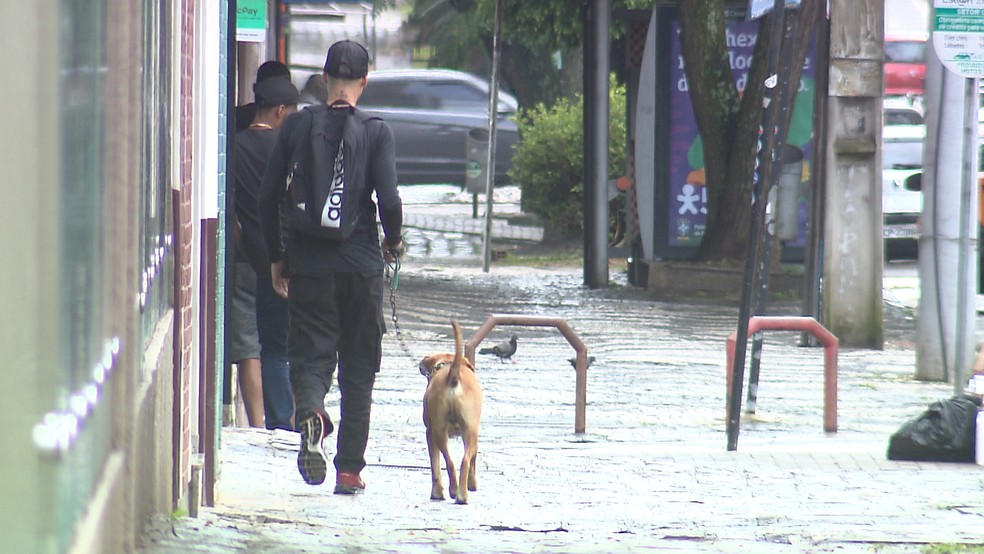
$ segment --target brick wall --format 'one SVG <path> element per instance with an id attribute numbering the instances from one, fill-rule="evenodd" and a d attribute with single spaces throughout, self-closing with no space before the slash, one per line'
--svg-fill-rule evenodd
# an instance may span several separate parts
<path id="1" fill-rule="evenodd" d="M 174 502 L 178 502 L 183 491 L 182 486 L 190 480 L 191 442 L 191 370 L 194 320 L 193 303 L 194 299 L 192 286 L 193 272 L 192 260 L 194 235 L 192 218 L 194 110 L 193 94 L 195 53 L 195 0 L 181 0 L 180 59 L 180 111 L 179 115 L 180 143 L 180 183 L 174 199 L 176 237 L 175 346 L 175 419 L 174 444 L 177 455 L 175 462 L 175 481 Z"/>

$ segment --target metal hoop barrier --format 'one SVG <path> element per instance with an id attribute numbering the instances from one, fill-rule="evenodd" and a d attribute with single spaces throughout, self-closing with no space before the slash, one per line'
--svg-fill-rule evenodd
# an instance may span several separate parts
<path id="1" fill-rule="evenodd" d="M 496 326 L 524 326 L 553 327 L 558 329 L 574 349 L 576 353 L 575 368 L 576 375 L 575 406 L 575 433 L 580 434 L 585 432 L 586 381 L 587 371 L 587 349 L 570 326 L 562 318 L 542 316 L 505 315 L 493 314 L 485 321 L 472 338 L 465 343 L 465 355 L 474 365 L 476 348 Z"/>
<path id="2" fill-rule="evenodd" d="M 838 368 L 838 339 L 812 317 L 802 316 L 783 317 L 779 316 L 754 316 L 749 319 L 748 332 L 749 337 L 761 331 L 776 330 L 809 332 L 824 348 L 824 432 L 837 432 L 837 390 Z M 732 333 L 727 339 L 727 371 L 726 413 L 730 415 L 730 406 L 737 333 Z"/>

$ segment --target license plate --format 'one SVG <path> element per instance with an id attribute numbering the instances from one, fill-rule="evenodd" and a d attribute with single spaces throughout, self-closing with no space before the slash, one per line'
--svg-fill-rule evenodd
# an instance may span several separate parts
<path id="1" fill-rule="evenodd" d="M 919 238 L 919 232 L 916 224 L 905 224 L 901 225 L 884 226 L 883 231 L 883 238 L 887 239 L 906 238 Z"/>

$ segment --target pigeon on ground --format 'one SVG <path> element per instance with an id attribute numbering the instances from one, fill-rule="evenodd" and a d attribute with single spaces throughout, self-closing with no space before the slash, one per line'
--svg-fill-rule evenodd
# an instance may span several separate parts
<path id="1" fill-rule="evenodd" d="M 596 359 L 595 356 L 588 355 L 586 362 L 587 360 L 586 368 L 590 368 L 593 363 Z M 572 358 L 570 358 L 569 361 L 572 367 L 576 369 L 576 357 Z"/>
<path id="2" fill-rule="evenodd" d="M 517 349 L 517 335 L 512 335 L 509 341 L 499 343 L 492 347 L 479 349 L 479 354 L 491 354 L 497 356 L 501 360 L 510 359 L 515 353 Z"/>

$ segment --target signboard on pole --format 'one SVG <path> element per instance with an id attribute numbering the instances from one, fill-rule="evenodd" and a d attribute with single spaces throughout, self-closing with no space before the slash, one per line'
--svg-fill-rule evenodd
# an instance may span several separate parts
<path id="1" fill-rule="evenodd" d="M 749 0 L 748 16 L 747 19 L 752 20 L 757 19 L 767 14 L 773 10 L 775 4 L 775 0 Z M 798 8 L 802 0 L 785 0 L 785 7 L 790 8 Z"/>
<path id="2" fill-rule="evenodd" d="M 243 42 L 263 42 L 266 38 L 267 4 L 266 0 L 238 0 L 236 10 L 236 40 Z"/>
<path id="3" fill-rule="evenodd" d="M 951 71 L 966 78 L 975 78 L 984 77 L 984 0 L 934 0 L 933 28 L 932 37 L 934 50 L 944 66 Z"/>

